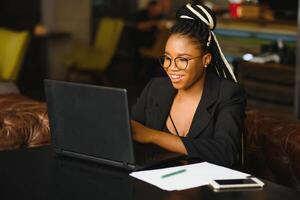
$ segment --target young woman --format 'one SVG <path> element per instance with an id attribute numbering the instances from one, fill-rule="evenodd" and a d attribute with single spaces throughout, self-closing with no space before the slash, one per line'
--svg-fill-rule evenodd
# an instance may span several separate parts
<path id="1" fill-rule="evenodd" d="M 188 4 L 177 11 L 177 23 L 172 27 L 171 34 L 166 44 L 164 55 L 160 57 L 161 64 L 169 77 L 163 78 L 156 78 L 150 81 L 143 91 L 132 111 L 132 123 L 133 136 L 136 141 L 143 143 L 152 143 L 170 151 L 181 153 L 186 155 L 190 158 L 199 158 L 203 160 L 226 166 L 231 166 L 237 162 L 241 148 L 241 137 L 245 115 L 245 110 L 246 100 L 244 90 L 236 83 L 236 79 L 220 48 L 214 33 L 212 32 L 216 24 L 216 18 L 210 9 L 204 6 L 195 4 Z"/>

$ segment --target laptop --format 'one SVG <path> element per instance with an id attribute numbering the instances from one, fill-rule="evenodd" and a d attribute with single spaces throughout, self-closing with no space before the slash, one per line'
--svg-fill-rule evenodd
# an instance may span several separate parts
<path id="1" fill-rule="evenodd" d="M 165 150 L 155 145 L 135 143 L 132 138 L 126 89 L 115 88 L 68 82 L 53 80 L 46 80 L 44 81 L 50 128 L 53 149 L 56 153 L 64 155 L 105 164 L 126 169 L 133 171 L 143 169 L 182 157 L 182 155 Z"/>

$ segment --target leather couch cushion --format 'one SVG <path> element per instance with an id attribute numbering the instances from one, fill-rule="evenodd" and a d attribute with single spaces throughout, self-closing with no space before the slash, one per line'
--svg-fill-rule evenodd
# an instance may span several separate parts
<path id="1" fill-rule="evenodd" d="M 270 113 L 258 110 L 247 110 L 247 117 L 245 122 L 244 147 L 244 164 L 247 171 L 256 176 L 264 178 L 296 189 L 300 189 L 300 123 L 283 117 L 278 114 Z"/>
<path id="2" fill-rule="evenodd" d="M 50 143 L 50 135 L 48 119 L 47 115 L 47 111 L 45 103 L 44 103 L 30 99 L 19 94 L 9 94 L 5 95 L 0 95 L 0 150 L 7 150 L 14 149 L 22 147 L 33 147 L 38 146 L 45 145 Z"/>

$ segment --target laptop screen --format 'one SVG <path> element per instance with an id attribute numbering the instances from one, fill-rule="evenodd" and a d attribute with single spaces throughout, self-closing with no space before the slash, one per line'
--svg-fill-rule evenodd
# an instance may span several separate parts
<path id="1" fill-rule="evenodd" d="M 45 80 L 45 87 L 49 118 L 50 128 L 52 136 L 52 143 L 55 148 L 61 150 L 75 153 L 119 162 L 134 163 L 133 147 L 130 129 L 129 118 L 129 113 L 127 101 L 126 89 L 120 89 L 68 82 L 49 80 Z"/>

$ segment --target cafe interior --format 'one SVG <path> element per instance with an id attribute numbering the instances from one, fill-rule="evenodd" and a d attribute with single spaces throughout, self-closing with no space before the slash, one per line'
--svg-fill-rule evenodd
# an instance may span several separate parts
<path id="1" fill-rule="evenodd" d="M 178 8 L 192 1 L 188 0 L 62 0 L 0 0 L 0 161 L 2 152 L 45 146 L 51 144 L 51 138 L 43 80 L 48 79 L 127 89 L 129 108 L 134 104 L 148 81 L 156 76 L 167 76 L 157 60 L 164 52 L 164 47 L 169 35 L 170 29 L 175 20 L 175 13 Z M 300 64 L 299 56 L 300 38 L 299 1 L 265 0 L 200 0 L 200 2 L 212 9 L 217 17 L 217 26 L 214 32 L 225 56 L 232 67 L 239 84 L 243 86 L 247 95 L 245 130 L 243 134 L 243 169 L 257 177 L 279 184 L 294 190 L 300 190 Z M 148 20 L 156 23 L 147 33 L 140 30 L 141 23 Z"/>

